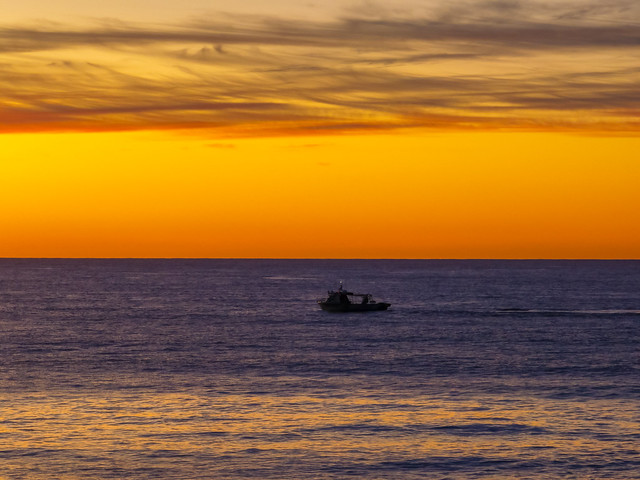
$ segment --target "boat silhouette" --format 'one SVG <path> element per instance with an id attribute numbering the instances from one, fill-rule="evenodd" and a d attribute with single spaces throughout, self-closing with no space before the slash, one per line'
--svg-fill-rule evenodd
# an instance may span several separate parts
<path id="1" fill-rule="evenodd" d="M 341 282 L 338 290 L 329 290 L 326 298 L 321 299 L 317 302 L 324 311 L 333 312 L 357 312 L 378 311 L 387 310 L 392 304 L 384 302 L 376 302 L 370 293 L 355 293 L 345 290 Z"/>

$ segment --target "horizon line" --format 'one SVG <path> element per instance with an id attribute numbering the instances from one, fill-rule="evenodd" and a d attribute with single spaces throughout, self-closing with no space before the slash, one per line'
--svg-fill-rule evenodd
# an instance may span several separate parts
<path id="1" fill-rule="evenodd" d="M 392 260 L 403 261 L 640 261 L 640 258 L 555 258 L 519 257 L 515 258 L 499 257 L 494 258 L 472 257 L 452 257 L 448 258 L 442 257 L 331 257 L 0 257 L 0 260 L 346 260 L 387 261 Z"/>

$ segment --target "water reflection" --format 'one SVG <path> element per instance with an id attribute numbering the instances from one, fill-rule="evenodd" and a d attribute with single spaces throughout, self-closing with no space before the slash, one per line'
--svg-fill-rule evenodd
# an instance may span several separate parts
<path id="1" fill-rule="evenodd" d="M 637 415 L 623 403 L 599 400 L 557 402 L 550 399 L 437 395 L 399 398 L 391 391 L 354 390 L 348 395 L 329 396 L 249 394 L 217 394 L 205 391 L 186 393 L 111 392 L 107 395 L 86 392 L 4 397 L 0 444 L 6 461 L 5 472 L 12 475 L 30 471 L 30 478 L 79 478 L 105 478 L 118 472 L 148 470 L 150 476 L 171 477 L 178 463 L 180 475 L 192 478 L 218 478 L 232 471 L 238 476 L 258 474 L 274 478 L 329 475 L 332 467 L 349 465 L 357 470 L 420 469 L 459 471 L 461 475 L 482 461 L 487 472 L 501 473 L 501 465 L 555 463 L 579 462 L 580 458 L 595 462 L 613 463 L 621 453 L 637 449 Z M 37 466 L 43 456 L 47 456 L 48 470 L 38 474 Z M 290 467 L 298 459 L 305 472 Z M 560 472 L 548 466 L 548 479 Z"/>

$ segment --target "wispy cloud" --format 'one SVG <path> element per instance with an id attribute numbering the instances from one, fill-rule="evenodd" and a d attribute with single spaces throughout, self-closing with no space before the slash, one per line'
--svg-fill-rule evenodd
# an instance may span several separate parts
<path id="1" fill-rule="evenodd" d="M 638 133 L 640 32 L 640 8 L 631 2 L 545 4 L 503 0 L 482 2 L 455 2 L 419 15 L 382 9 L 352 10 L 343 18 L 321 22 L 222 15 L 164 26 L 134 25 L 121 22 L 98 22 L 91 28 L 47 24 L 0 26 L 0 124 L 4 131 L 106 130 L 164 128 L 216 128 L 222 135 L 260 135 L 385 130 L 403 128 L 597 129 Z"/>

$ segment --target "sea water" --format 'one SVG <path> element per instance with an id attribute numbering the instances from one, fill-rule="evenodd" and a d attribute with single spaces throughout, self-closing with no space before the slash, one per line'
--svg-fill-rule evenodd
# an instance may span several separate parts
<path id="1" fill-rule="evenodd" d="M 285 260 L 0 260 L 0 479 L 424 479 L 640 479 L 640 261 L 443 261 Z M 389 311 L 345 314 L 322 312 L 315 301 L 343 280 L 347 288 L 392 303 Z"/>

